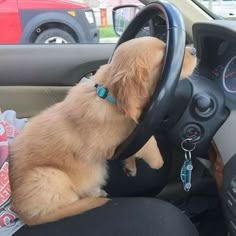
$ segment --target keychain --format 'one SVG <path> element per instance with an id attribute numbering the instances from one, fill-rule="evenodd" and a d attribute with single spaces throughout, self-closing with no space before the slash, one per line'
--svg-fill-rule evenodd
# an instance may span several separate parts
<path id="1" fill-rule="evenodd" d="M 182 149 L 185 153 L 185 160 L 183 165 L 181 169 L 180 176 L 183 183 L 184 190 L 188 192 L 191 188 L 191 179 L 193 167 L 191 159 L 191 155 L 192 151 L 196 148 L 196 144 L 191 143 L 191 141 L 194 139 L 190 138 L 186 138 L 186 139 L 182 141 L 181 146 Z M 189 147 L 189 143 L 190 145 L 192 147 Z"/>

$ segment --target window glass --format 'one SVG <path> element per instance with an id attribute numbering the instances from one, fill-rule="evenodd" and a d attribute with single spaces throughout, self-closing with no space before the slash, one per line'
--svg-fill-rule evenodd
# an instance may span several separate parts
<path id="1" fill-rule="evenodd" d="M 198 2 L 209 9 L 209 10 L 215 14 L 220 16 L 226 19 L 233 20 L 235 20 L 236 18 L 236 0 L 197 0 L 197 2 Z"/>
<path id="2" fill-rule="evenodd" d="M 112 10 L 115 6 L 129 4 L 142 5 L 138 0 L 55 0 L 0 0 L 0 44 L 43 44 L 88 43 L 117 43 L 118 37 L 114 31 L 113 26 Z"/>

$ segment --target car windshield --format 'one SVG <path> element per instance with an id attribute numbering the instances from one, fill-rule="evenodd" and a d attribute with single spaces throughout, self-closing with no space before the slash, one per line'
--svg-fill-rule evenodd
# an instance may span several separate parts
<path id="1" fill-rule="evenodd" d="M 192 0 L 195 2 L 204 7 L 208 10 L 215 15 L 222 17 L 225 19 L 232 20 L 236 20 L 236 0 Z"/>

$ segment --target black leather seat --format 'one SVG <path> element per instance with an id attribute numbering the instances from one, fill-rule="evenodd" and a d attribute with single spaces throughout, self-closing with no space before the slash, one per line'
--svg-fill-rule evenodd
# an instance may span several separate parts
<path id="1" fill-rule="evenodd" d="M 187 217 L 178 209 L 171 204 L 154 198 L 117 198 L 108 203 L 104 206 L 87 212 L 81 215 L 72 217 L 48 224 L 31 227 L 26 226 L 20 229 L 14 236 L 76 236 L 145 236 L 197 236 L 198 234 L 196 229 Z"/>

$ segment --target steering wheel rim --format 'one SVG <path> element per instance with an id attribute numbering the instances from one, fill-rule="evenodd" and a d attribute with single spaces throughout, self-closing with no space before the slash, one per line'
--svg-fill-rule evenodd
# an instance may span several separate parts
<path id="1" fill-rule="evenodd" d="M 163 13 L 166 19 L 167 31 L 166 47 L 163 66 L 160 79 L 154 92 L 150 103 L 143 113 L 140 118 L 140 122 L 126 140 L 117 147 L 112 159 L 118 159 L 123 160 L 128 158 L 133 155 L 143 147 L 143 146 L 155 132 L 154 127 L 158 127 L 163 120 L 167 112 L 171 102 L 171 98 L 176 90 L 182 66 L 184 56 L 185 44 L 185 38 L 186 36 L 184 24 L 182 17 L 178 9 L 167 1 L 151 3 L 143 8 L 130 23 L 120 38 L 114 50 L 121 44 L 129 40 L 134 38 L 144 25 L 149 20 L 158 13 Z"/>

